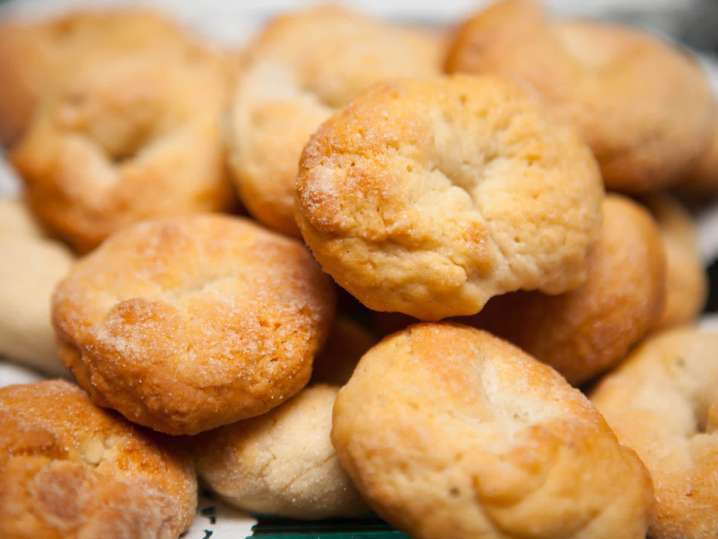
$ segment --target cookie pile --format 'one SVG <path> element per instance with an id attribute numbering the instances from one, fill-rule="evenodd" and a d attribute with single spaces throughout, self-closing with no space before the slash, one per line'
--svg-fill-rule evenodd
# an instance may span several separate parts
<path id="1" fill-rule="evenodd" d="M 503 0 L 473 15 L 452 31 L 390 24 L 343 8 L 323 6 L 277 16 L 241 51 L 222 51 L 198 40 L 160 14 L 139 10 L 72 13 L 43 22 L 5 22 L 0 29 L 0 137 L 24 185 L 23 199 L 0 201 L 0 356 L 73 381 L 57 380 L 0 388 L 0 537 L 178 537 L 190 525 L 196 506 L 197 478 L 230 504 L 247 511 L 299 519 L 362 517 L 373 511 L 415 538 L 709 539 L 718 532 L 718 336 L 694 326 L 707 292 L 693 221 L 680 198 L 718 195 L 717 106 L 701 68 L 678 48 L 642 31 L 595 21 L 560 20 L 531 0 Z"/>

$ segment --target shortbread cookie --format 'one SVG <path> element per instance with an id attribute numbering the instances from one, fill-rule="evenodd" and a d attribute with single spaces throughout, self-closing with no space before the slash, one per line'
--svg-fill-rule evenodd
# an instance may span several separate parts
<path id="1" fill-rule="evenodd" d="M 0 537 L 11 539 L 52 539 L 133 538 L 175 539 L 188 528 L 194 516 L 197 502 L 197 486 L 194 470 L 188 457 L 170 448 L 168 440 L 163 440 L 131 425 L 116 415 L 97 408 L 82 390 L 65 381 L 48 381 L 31 384 L 10 386 L 0 389 Z"/>
<path id="2" fill-rule="evenodd" d="M 270 22 L 248 48 L 244 65 L 234 97 L 230 127 L 231 160 L 235 182 L 242 200 L 252 215 L 267 226 L 283 233 L 298 236 L 299 232 L 294 219 L 294 196 L 297 165 L 302 149 L 313 132 L 337 109 L 374 83 L 388 78 L 403 77 L 429 77 L 439 74 L 443 50 L 438 36 L 425 32 L 394 26 L 340 7 L 322 6 L 278 17 Z"/>
<path id="3" fill-rule="evenodd" d="M 226 501 L 246 511 L 307 520 L 365 515 L 369 511 L 340 465 L 330 439 L 332 420 L 332 409 L 338 389 L 324 385 L 315 385 L 304 390 L 290 401 L 262 416 L 228 425 L 200 436 L 195 443 L 198 471 L 205 482 Z"/>
<path id="4" fill-rule="evenodd" d="M 297 242 L 261 229 L 247 220 L 216 215 L 199 215 L 142 223 L 117 232 L 92 254 L 82 259 L 54 292 L 53 319 L 61 345 L 61 358 L 97 404 L 114 408 L 133 421 L 170 434 L 192 434 L 266 412 L 298 392 L 310 379 L 313 356 L 323 342 L 333 319 L 334 293 L 331 281 L 323 274 L 306 249 Z"/>
<path id="5" fill-rule="evenodd" d="M 577 287 L 585 280 L 587 250 L 600 233 L 602 189 L 597 166 L 588 148 L 570 130 L 543 113 L 540 104 L 511 83 L 491 77 L 458 76 L 421 81 L 405 80 L 377 85 L 337 113 L 316 132 L 303 152 L 297 184 L 297 220 L 305 239 L 325 271 L 369 308 L 382 311 L 398 311 L 424 320 L 477 313 L 492 296 L 520 289 L 538 289 L 554 295 Z"/>
<path id="6" fill-rule="evenodd" d="M 54 287 L 68 272 L 75 258 L 63 244 L 47 237 L 32 219 L 24 205 L 19 201 L 12 199 L 0 199 L 0 251 L 2 259 L 0 266 L 0 358 L 14 361 L 54 375 L 64 374 L 66 370 L 59 358 L 50 316 L 50 300 Z"/>
<path id="7" fill-rule="evenodd" d="M 112 56 L 106 63 L 78 64 L 72 77 L 39 108 L 26 132 L 10 155 L 27 187 L 27 198 L 33 211 L 50 230 L 63 237 L 82 253 L 92 249 L 111 233 L 129 224 L 148 218 L 229 209 L 233 202 L 231 187 L 225 175 L 225 158 L 221 134 L 222 115 L 227 103 L 229 78 L 223 59 L 198 47 L 187 46 L 182 54 L 129 54 Z"/>
<path id="8" fill-rule="evenodd" d="M 508 340 L 533 356 L 555 368 L 573 385 L 581 384 L 620 362 L 632 346 L 654 328 L 662 314 L 666 292 L 666 259 L 659 228 L 646 210 L 628 199 L 615 195 L 608 195 L 603 206 L 604 221 L 601 237 L 589 256 L 588 279 L 584 285 L 566 294 L 550 296 L 535 292 L 510 294 L 493 299 L 481 313 L 470 322 Z"/>
<path id="9" fill-rule="evenodd" d="M 631 354 L 619 369 L 604 378 L 591 397 L 621 441 L 637 452 L 651 474 L 656 494 L 656 502 L 649 532 L 651 539 L 713 539 L 718 529 L 718 373 L 716 354 L 718 350 L 718 333 L 685 328 L 662 333 L 652 338 Z"/>
<path id="10" fill-rule="evenodd" d="M 544 13 L 541 3 L 534 0 L 503 0 L 473 16 L 458 29 L 445 64 L 449 72 L 494 73 L 525 82 L 533 88 L 557 114 L 574 123 L 595 154 L 608 188 L 630 192 L 643 192 L 656 190 L 679 181 L 708 146 L 712 132 L 713 100 L 707 78 L 697 63 L 683 52 L 646 32 L 608 23 L 570 21 L 551 18 Z"/>
<path id="11" fill-rule="evenodd" d="M 387 338 L 363 356 L 349 383 L 340 390 L 334 408 L 332 439 L 341 463 L 369 504 L 384 518 L 416 539 L 450 538 L 455 539 L 561 538 L 644 539 L 652 493 L 648 474 L 632 450 L 622 447 L 599 413 L 579 391 L 570 387 L 554 370 L 488 333 L 462 326 L 445 324 L 418 324 Z"/>

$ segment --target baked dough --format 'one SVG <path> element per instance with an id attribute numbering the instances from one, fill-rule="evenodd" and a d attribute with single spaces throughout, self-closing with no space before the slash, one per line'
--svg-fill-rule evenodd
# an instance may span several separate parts
<path id="1" fill-rule="evenodd" d="M 470 322 L 512 342 L 533 356 L 551 365 L 572 384 L 579 385 L 623 360 L 630 348 L 652 330 L 661 316 L 666 294 L 666 261 L 661 235 L 655 222 L 644 208 L 622 196 L 608 195 L 603 205 L 604 222 L 601 237 L 589 256 L 588 279 L 584 285 L 566 294 L 550 296 L 535 292 L 510 294 L 493 299 L 482 312 Z"/>
<path id="2" fill-rule="evenodd" d="M 223 57 L 188 43 L 170 53 L 164 49 L 108 54 L 103 62 L 84 61 L 80 56 L 71 77 L 44 99 L 25 134 L 9 154 L 27 187 L 27 199 L 34 212 L 49 229 L 65 239 L 81 252 L 88 252 L 113 232 L 129 224 L 149 218 L 230 209 L 233 203 L 231 186 L 225 174 L 225 158 L 221 133 L 222 116 L 228 100 L 229 74 Z"/>
<path id="3" fill-rule="evenodd" d="M 297 165 L 302 149 L 311 135 L 327 117 L 375 82 L 394 77 L 430 77 L 440 73 L 443 49 L 438 35 L 391 25 L 337 6 L 320 6 L 277 17 L 269 23 L 249 47 L 233 100 L 230 128 L 231 161 L 235 182 L 242 200 L 251 214 L 268 227 L 289 235 L 300 236 L 294 218 L 294 196 Z"/>
<path id="4" fill-rule="evenodd" d="M 304 238 L 325 271 L 364 304 L 373 310 L 401 312 L 425 320 L 477 313 L 491 296 L 519 289 L 538 289 L 554 295 L 577 287 L 586 279 L 586 252 L 600 233 L 602 190 L 599 172 L 590 151 L 570 130 L 543 113 L 539 104 L 514 84 L 492 77 L 459 76 L 426 80 L 406 80 L 378 84 L 335 115 L 315 133 L 303 152 L 297 184 L 297 220 Z"/>
<path id="5" fill-rule="evenodd" d="M 708 145 L 712 134 L 713 100 L 707 78 L 698 64 L 682 52 L 646 32 L 608 23 L 562 20 L 545 16 L 541 3 L 533 0 L 503 0 L 469 18 L 457 32 L 447 58 L 446 67 L 448 72 L 494 73 L 525 82 L 533 87 L 555 112 L 574 124 L 592 149 L 599 163 L 606 186 L 611 189 L 632 192 L 653 191 L 680 181 Z"/>
<path id="6" fill-rule="evenodd" d="M 0 357 L 14 361 L 54 375 L 65 374 L 66 370 L 59 358 L 55 338 L 50 319 L 50 300 L 54 287 L 70 269 L 74 258 L 64 245 L 47 237 L 32 219 L 24 205 L 18 200 L 0 197 L 0 251 L 2 259 L 0 266 Z"/>
<path id="7" fill-rule="evenodd" d="M 195 473 L 189 458 L 171 447 L 169 442 L 136 428 L 117 416 L 97 408 L 79 388 L 65 381 L 46 381 L 32 384 L 9 386 L 0 389 L 0 536 L 9 539 L 65 539 L 120 538 L 174 539 L 188 528 L 194 516 L 197 502 L 197 487 Z"/>
<path id="8" fill-rule="evenodd" d="M 665 248 L 667 264 L 667 292 L 665 306 L 656 328 L 667 328 L 690 323 L 696 320 L 705 305 L 708 289 L 707 277 L 700 253 L 696 227 L 690 214 L 676 199 L 666 194 L 656 194 L 642 199 L 651 211 L 659 225 Z"/>
<path id="9" fill-rule="evenodd" d="M 307 520 L 365 515 L 369 510 L 340 466 L 330 440 L 332 409 L 338 389 L 324 385 L 315 385 L 304 390 L 290 401 L 262 416 L 228 425 L 200 436 L 195 443 L 198 470 L 203 480 L 227 502 L 250 512 Z"/>
<path id="10" fill-rule="evenodd" d="M 652 493 L 648 474 L 632 450 L 622 447 L 599 413 L 580 392 L 572 388 L 554 371 L 509 344 L 479 330 L 448 324 L 418 324 L 387 338 L 364 355 L 348 384 L 340 390 L 334 408 L 332 440 L 341 463 L 367 501 L 381 516 L 416 539 L 571 538 L 621 538 L 644 539 Z"/>
<path id="11" fill-rule="evenodd" d="M 332 323 L 334 307 L 334 287 L 301 244 L 267 231 L 244 219 L 206 214 L 146 222 L 123 229 L 74 266 L 68 277 L 60 283 L 53 297 L 53 320 L 61 346 L 61 358 L 97 404 L 114 408 L 134 422 L 171 434 L 192 434 L 266 412 L 298 392 L 309 381 L 314 353 L 320 348 Z"/>
<path id="12" fill-rule="evenodd" d="M 652 539 L 712 539 L 718 529 L 718 384 L 718 362 L 715 357 L 718 346 L 718 333 L 698 330 L 694 328 L 683 328 L 662 333 L 650 339 L 632 353 L 618 370 L 606 376 L 590 397 L 622 442 L 636 450 L 651 474 L 656 494 L 655 510 L 651 520 L 649 534 Z"/>
<path id="13" fill-rule="evenodd" d="M 79 10 L 49 20 L 36 22 L 4 21 L 0 28 L 0 143 L 12 143 L 27 128 L 37 107 L 47 95 L 52 94 L 62 82 L 73 77 L 79 65 L 96 65 L 121 56 L 174 51 L 185 46 L 187 38 L 175 24 L 158 13 L 147 9 L 118 9 L 105 11 Z"/>

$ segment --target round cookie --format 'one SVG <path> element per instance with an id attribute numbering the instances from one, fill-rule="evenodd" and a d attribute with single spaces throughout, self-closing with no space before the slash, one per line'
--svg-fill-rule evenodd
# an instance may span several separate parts
<path id="1" fill-rule="evenodd" d="M 0 87 L 0 143 L 13 143 L 27 127 L 38 104 L 65 80 L 72 77 L 78 65 L 102 63 L 118 56 L 174 51 L 184 47 L 187 39 L 176 25 L 159 14 L 147 9 L 126 9 L 103 11 L 75 11 L 50 20 L 36 22 L 10 21 L 0 25 L 0 79 L 3 83 Z"/>
<path id="2" fill-rule="evenodd" d="M 679 202 L 667 194 L 656 194 L 642 199 L 653 214 L 658 223 L 664 243 L 667 265 L 666 302 L 661 316 L 657 323 L 656 328 L 666 328 L 681 325 L 695 321 L 702 310 L 706 300 L 708 283 L 699 248 L 696 227 L 691 216 Z"/>
<path id="3" fill-rule="evenodd" d="M 9 386 L 0 389 L 0 536 L 15 539 L 41 537 L 45 539 L 132 538 L 174 539 L 188 528 L 194 516 L 197 502 L 197 487 L 195 473 L 189 458 L 169 447 L 168 442 L 135 427 L 115 415 L 96 408 L 80 388 L 63 381 L 46 381 L 32 384 Z"/>
<path id="4" fill-rule="evenodd" d="M 363 328 L 360 324 L 345 316 L 338 316 L 322 350 L 316 357 L 313 364 L 312 383 L 319 383 L 340 386 L 344 385 L 350 378 L 359 360 L 365 352 L 373 346 L 377 341 L 370 332 Z"/>
<path id="5" fill-rule="evenodd" d="M 570 387 L 553 369 L 538 362 L 511 345 L 487 333 L 460 325 L 417 324 L 384 340 L 363 356 L 349 383 L 340 390 L 334 408 L 332 440 L 341 463 L 369 504 L 384 518 L 416 539 L 521 538 L 644 538 L 652 492 L 649 477 L 634 452 L 621 446 L 598 412 L 580 392 Z"/>
<path id="6" fill-rule="evenodd" d="M 21 363 L 54 375 L 64 374 L 66 370 L 59 359 L 50 317 L 50 300 L 54 287 L 70 269 L 74 258 L 65 246 L 46 237 L 33 221 L 22 203 L 16 200 L 0 198 L 0 252 L 4 261 L 0 264 L 0 351 L 0 357 Z"/>
<path id="7" fill-rule="evenodd" d="M 209 51 L 187 45 L 181 54 L 117 54 L 105 63 L 79 64 L 70 80 L 42 103 L 27 131 L 9 155 L 27 186 L 27 199 L 34 212 L 48 228 L 65 239 L 82 253 L 92 249 L 113 232 L 129 224 L 149 218 L 228 209 L 233 205 L 231 187 L 225 175 L 225 160 L 220 125 L 228 94 L 228 75 L 223 60 Z"/>
<path id="8" fill-rule="evenodd" d="M 366 515 L 369 510 L 340 466 L 330 439 L 332 420 L 332 409 L 338 389 L 324 385 L 316 385 L 305 389 L 290 401 L 262 416 L 228 425 L 204 434 L 196 441 L 196 460 L 199 473 L 203 480 L 228 503 L 251 512 L 307 520 Z"/>
<path id="9" fill-rule="evenodd" d="M 447 72 L 493 73 L 529 83 L 556 113 L 575 124 L 595 154 L 607 188 L 629 192 L 643 192 L 656 190 L 678 182 L 708 146 L 711 134 L 713 100 L 707 78 L 697 63 L 680 51 L 647 33 L 608 23 L 566 21 L 546 16 L 540 3 L 533 0 L 504 0 L 473 16 L 457 32 L 446 61 Z"/>
<path id="10" fill-rule="evenodd" d="M 230 128 L 231 163 L 240 197 L 252 215 L 268 227 L 286 234 L 300 236 L 294 218 L 294 196 L 297 165 L 302 149 L 313 132 L 336 110 L 375 82 L 394 77 L 431 77 L 439 74 L 442 51 L 438 37 L 425 32 L 394 26 L 340 7 L 320 6 L 274 18 L 248 47 L 246 58 L 233 99 Z"/>
<path id="11" fill-rule="evenodd" d="M 684 328 L 662 333 L 653 337 L 632 353 L 620 368 L 603 379 L 590 397 L 622 442 L 634 449 L 639 455 L 651 474 L 656 494 L 656 501 L 649 531 L 651 539 L 713 539 L 718 528 L 718 373 L 716 354 L 718 347 L 718 333 Z"/>
<path id="12" fill-rule="evenodd" d="M 629 199 L 616 195 L 608 195 L 603 204 L 604 222 L 601 236 L 589 256 L 587 281 L 579 288 L 559 296 L 550 296 L 535 292 L 509 294 L 495 298 L 470 323 L 508 340 L 538 359 L 552 366 L 573 385 L 579 385 L 623 360 L 630 347 L 652 330 L 661 315 L 666 294 L 666 259 L 659 229 L 647 211 Z"/>
<path id="13" fill-rule="evenodd" d="M 313 358 L 330 328 L 334 307 L 333 285 L 321 271 L 302 244 L 264 230 L 247 220 L 217 215 L 198 215 L 140 223 L 116 233 L 94 252 L 81 260 L 54 292 L 52 312 L 62 359 L 96 403 L 116 409 L 132 421 L 169 434 L 192 434 L 266 412 L 298 392 L 310 379 Z"/>
<path id="14" fill-rule="evenodd" d="M 425 320 L 477 313 L 492 296 L 519 289 L 537 289 L 554 294 L 575 288 L 585 280 L 587 251 L 600 232 L 602 189 L 599 173 L 591 153 L 570 130 L 543 113 L 540 104 L 512 83 L 491 77 L 458 76 L 428 80 L 405 80 L 378 84 L 323 124 L 303 151 L 297 183 L 297 220 L 304 238 L 325 271 L 366 306 L 375 310 L 400 312 Z"/>

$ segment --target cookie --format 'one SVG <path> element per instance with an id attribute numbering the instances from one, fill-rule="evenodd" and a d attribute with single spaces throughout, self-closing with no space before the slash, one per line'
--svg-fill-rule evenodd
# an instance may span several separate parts
<path id="1" fill-rule="evenodd" d="M 188 457 L 170 447 L 169 441 L 136 428 L 117 416 L 97 408 L 82 390 L 65 381 L 47 381 L 0 388 L 0 536 L 10 538 L 79 539 L 101 537 L 119 537 L 174 539 L 188 528 L 194 516 L 197 502 L 197 487 L 195 473 Z"/>
<path id="2" fill-rule="evenodd" d="M 649 197 L 644 197 L 643 201 L 652 212 L 659 225 L 665 248 L 667 267 L 666 302 L 661 316 L 657 323 L 656 328 L 667 328 L 687 324 L 696 320 L 705 305 L 708 289 L 707 277 L 700 253 L 696 227 L 690 214 L 676 199 L 666 194 L 656 194 Z"/>
<path id="3" fill-rule="evenodd" d="M 24 205 L 16 199 L 0 199 L 0 251 L 3 261 L 0 266 L 0 357 L 14 361 L 54 375 L 64 374 L 66 370 L 59 358 L 53 330 L 50 319 L 50 299 L 55 286 L 69 270 L 74 260 L 69 250 L 62 244 L 47 237 L 32 219 Z"/>
<path id="4" fill-rule="evenodd" d="M 150 218 L 229 209 L 233 203 L 231 187 L 225 175 L 225 158 L 221 133 L 221 120 L 228 99 L 229 79 L 224 60 L 211 52 L 189 45 L 171 53 L 144 51 L 108 56 L 105 62 L 78 63 L 68 81 L 43 101 L 27 130 L 9 155 L 25 183 L 27 199 L 33 211 L 48 229 L 65 239 L 80 252 L 88 252 L 113 232 L 129 224 Z"/>
<path id="5" fill-rule="evenodd" d="M 73 77 L 79 65 L 103 63 L 120 56 L 162 52 L 182 48 L 187 38 L 175 24 L 158 13 L 147 9 L 119 9 L 105 11 L 79 10 L 45 21 L 8 21 L 0 25 L 0 78 L 4 82 L 0 87 L 0 143 L 14 143 L 28 126 L 38 105 L 47 94 L 52 94 L 63 81 Z"/>
<path id="6" fill-rule="evenodd" d="M 554 295 L 577 287 L 585 280 L 587 251 L 600 232 L 602 189 L 597 166 L 588 148 L 570 130 L 543 113 L 541 105 L 514 84 L 492 77 L 459 76 L 444 78 L 396 81 L 377 85 L 330 118 L 311 138 L 301 157 L 297 185 L 297 220 L 304 238 L 325 271 L 366 306 L 375 310 L 400 312 L 425 320 L 477 313 L 492 296 L 519 289 L 538 289 Z"/>
<path id="7" fill-rule="evenodd" d="M 552 296 L 534 292 L 522 292 L 494 298 L 478 316 L 472 318 L 469 322 L 508 340 L 538 359 L 551 365 L 572 384 L 580 385 L 623 360 L 630 348 L 653 329 L 661 316 L 666 295 L 666 258 L 659 228 L 646 210 L 629 199 L 616 195 L 608 195 L 603 205 L 604 222 L 601 237 L 589 256 L 588 279 L 584 285 L 568 293 Z"/>
<path id="8" fill-rule="evenodd" d="M 301 244 L 264 230 L 244 219 L 209 214 L 146 222 L 123 229 L 78 263 L 54 292 L 52 312 L 62 359 L 97 404 L 116 409 L 132 421 L 169 434 L 192 434 L 267 412 L 299 391 L 310 379 L 313 357 L 323 342 L 333 320 L 334 287 Z"/>
<path id="9" fill-rule="evenodd" d="M 325 385 L 315 385 L 304 390 L 290 401 L 262 416 L 228 425 L 200 436 L 195 445 L 198 470 L 204 481 L 227 502 L 249 512 L 306 520 L 367 515 L 368 509 L 340 466 L 330 439 L 332 420 L 332 409 L 338 389 Z"/>
<path id="10" fill-rule="evenodd" d="M 272 20 L 249 46 L 234 96 L 230 124 L 231 165 L 240 197 L 252 215 L 268 227 L 286 234 L 300 236 L 294 217 L 294 196 L 297 165 L 302 149 L 311 135 L 327 117 L 375 82 L 394 77 L 430 77 L 440 73 L 442 49 L 439 37 L 426 32 L 391 25 L 337 6 L 320 6 L 280 16 Z"/>
<path id="11" fill-rule="evenodd" d="M 608 188 L 632 193 L 652 191 L 677 183 L 708 146 L 712 132 L 713 100 L 707 78 L 697 63 L 685 53 L 660 39 L 642 31 L 609 23 L 572 21 L 553 18 L 545 14 L 540 3 L 533 0 L 503 0 L 469 18 L 458 30 L 450 47 L 446 63 L 446 71 L 485 74 L 499 74 L 529 84 L 557 114 L 574 124 L 593 151 L 600 165 L 603 178 Z"/>
<path id="12" fill-rule="evenodd" d="M 590 397 L 622 442 L 637 452 L 651 474 L 656 494 L 656 500 L 649 531 L 652 539 L 706 539 L 714 537 L 718 526 L 718 492 L 716 488 L 718 463 L 718 363 L 714 355 L 718 349 L 718 333 L 683 328 L 662 333 L 653 337 L 632 353 L 618 370 L 606 376 Z"/>
<path id="13" fill-rule="evenodd" d="M 332 440 L 342 465 L 372 508 L 394 525 L 416 539 L 453 538 L 644 538 L 652 495 L 648 474 L 634 452 L 621 446 L 599 413 L 580 392 L 570 387 L 553 369 L 536 361 L 513 346 L 484 332 L 456 324 L 417 324 L 384 340 L 363 356 L 349 383 L 340 390 L 334 408 Z"/>

